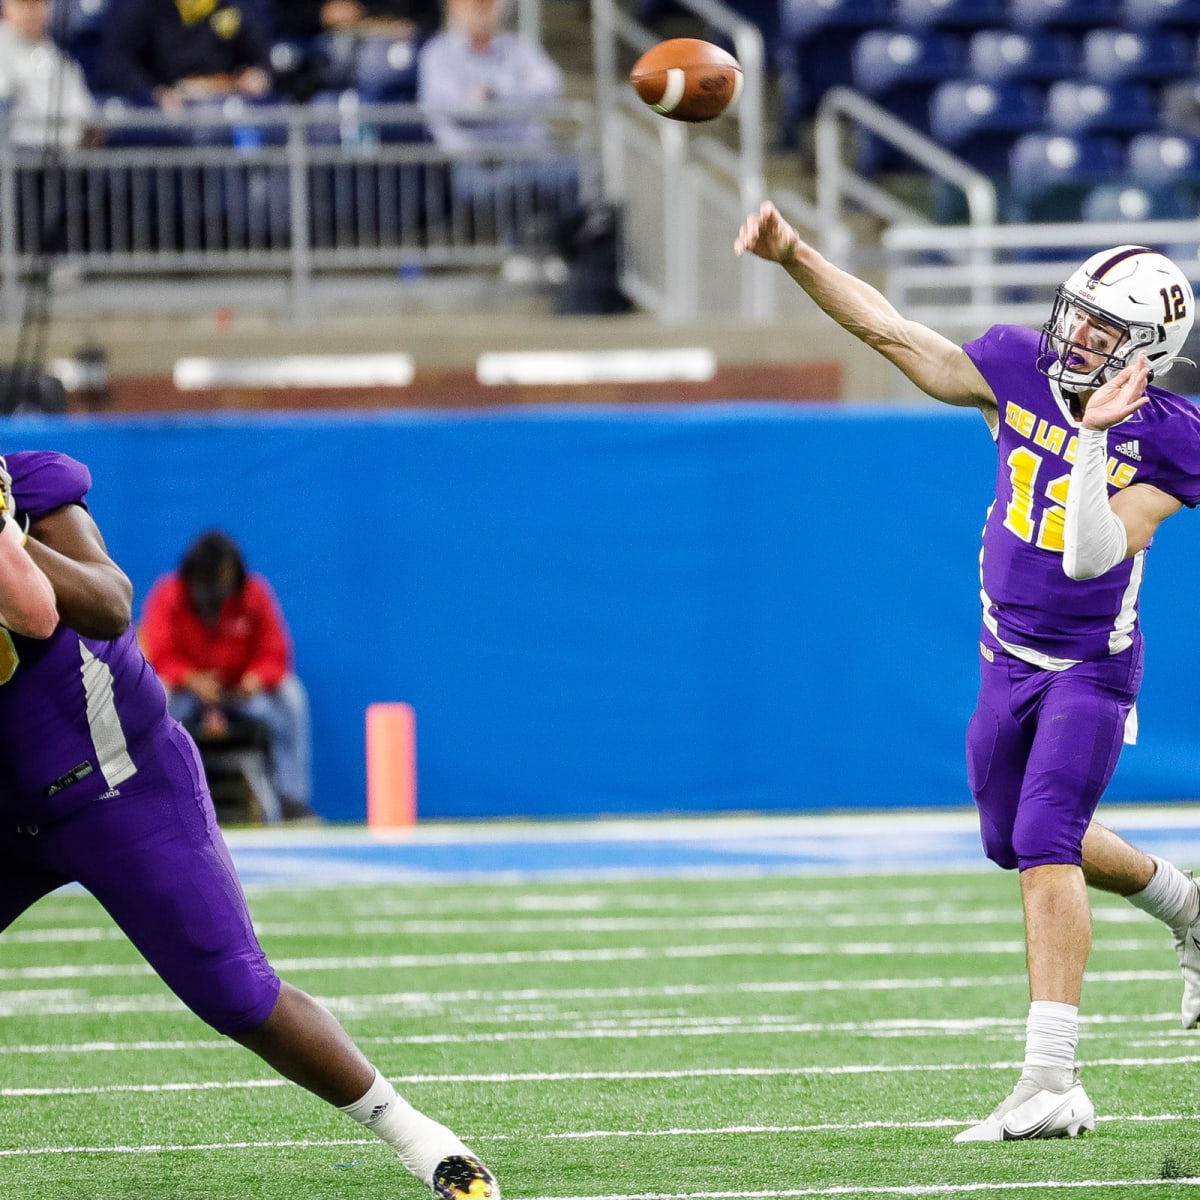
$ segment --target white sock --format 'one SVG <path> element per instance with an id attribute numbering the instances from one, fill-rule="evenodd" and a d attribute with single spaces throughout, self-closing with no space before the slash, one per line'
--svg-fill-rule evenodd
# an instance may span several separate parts
<path id="1" fill-rule="evenodd" d="M 471 1153 L 451 1130 L 421 1113 L 399 1096 L 392 1084 L 376 1070 L 374 1081 L 364 1096 L 357 1102 L 339 1109 L 394 1147 L 408 1171 L 427 1184 L 431 1184 L 435 1168 L 446 1157 Z"/>
<path id="2" fill-rule="evenodd" d="M 1191 879 L 1171 863 L 1152 855 L 1156 870 L 1149 883 L 1143 890 L 1128 897 L 1131 904 L 1168 925 L 1174 934 L 1179 935 L 1200 916 L 1200 891 Z"/>
<path id="3" fill-rule="evenodd" d="M 1025 1066 L 1056 1069 L 1065 1072 L 1060 1081 L 1067 1087 L 1072 1079 L 1079 1033 L 1079 1019 L 1077 1006 L 1051 1001 L 1033 1001 L 1030 1006 L 1027 1024 Z"/>

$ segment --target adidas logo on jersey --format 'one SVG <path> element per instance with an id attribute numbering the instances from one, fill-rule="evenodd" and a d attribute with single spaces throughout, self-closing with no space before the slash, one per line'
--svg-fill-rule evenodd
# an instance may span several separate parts
<path id="1" fill-rule="evenodd" d="M 1137 461 L 1141 461 L 1140 449 L 1138 440 L 1134 439 L 1115 446 L 1115 452 Z"/>

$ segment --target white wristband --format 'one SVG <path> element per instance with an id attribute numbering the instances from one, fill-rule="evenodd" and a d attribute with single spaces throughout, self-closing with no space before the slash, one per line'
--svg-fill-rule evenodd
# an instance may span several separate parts
<path id="1" fill-rule="evenodd" d="M 1064 525 L 1064 546 L 1063 569 L 1071 579 L 1084 580 L 1099 577 L 1124 560 L 1128 552 L 1128 535 L 1124 524 L 1110 506 L 1107 485 L 1107 431 L 1081 428 L 1077 440 L 1075 460 L 1071 470 Z"/>

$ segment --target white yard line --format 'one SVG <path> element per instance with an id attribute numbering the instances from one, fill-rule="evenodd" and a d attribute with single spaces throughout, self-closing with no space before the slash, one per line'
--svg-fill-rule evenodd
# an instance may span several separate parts
<path id="1" fill-rule="evenodd" d="M 374 995 L 317 996 L 324 1004 L 344 1015 L 365 1015 L 381 1011 L 393 1013 L 399 1007 L 460 1006 L 467 1003 L 487 1004 L 540 1001 L 698 997 L 733 994 L 786 994 L 864 992 L 909 992 L 1008 987 L 1027 983 L 1024 973 L 973 977 L 933 977 L 856 980 L 830 979 L 741 982 L 730 984 L 684 984 L 607 988 L 546 988 L 392 992 Z M 0 1017 L 103 1015 L 134 1012 L 182 1012 L 184 1006 L 172 996 L 156 992 L 93 996 L 78 989 L 28 989 L 18 992 L 0 992 Z M 1148 982 L 1176 982 L 1180 976 L 1177 969 L 1088 972 L 1088 984 Z"/>
<path id="2" fill-rule="evenodd" d="M 703 1079 L 710 1078 L 764 1078 L 934 1074 L 972 1071 L 1020 1071 L 1021 1060 L 980 1063 L 815 1065 L 792 1067 L 745 1067 L 639 1071 L 554 1072 L 400 1075 L 392 1077 L 395 1084 L 433 1084 L 439 1086 L 471 1083 L 514 1084 L 559 1082 Z M 186 1081 L 149 1084 L 120 1084 L 73 1087 L 0 1087 L 0 1097 L 70 1097 L 125 1094 L 147 1094 L 255 1090 L 294 1086 L 280 1077 L 267 1079 Z M 1107 1067 L 1138 1068 L 1200 1064 L 1200 1054 L 1154 1057 L 1092 1058 L 1086 1065 L 1091 1068 Z"/>
<path id="3" fill-rule="evenodd" d="M 637 1040 L 645 1038 L 793 1035 L 835 1035 L 903 1039 L 940 1038 L 957 1035 L 978 1039 L 996 1033 L 1000 1040 L 1009 1040 L 1024 1032 L 1027 1020 L 983 1017 L 956 1019 L 886 1019 L 864 1022 L 807 1022 L 784 1016 L 669 1016 L 637 1014 L 588 1016 L 574 1013 L 513 1013 L 500 1018 L 500 1023 L 548 1024 L 564 1023 L 564 1029 L 490 1030 L 474 1032 L 358 1037 L 360 1044 L 400 1046 L 407 1045 L 475 1044 L 569 1040 Z M 57 1042 L 4 1046 L 4 1057 L 140 1052 L 149 1053 L 238 1048 L 230 1039 Z M 1091 1015 L 1080 1019 L 1085 1028 L 1131 1027 L 1143 1031 L 1149 1024 L 1179 1025 L 1178 1013 L 1135 1015 Z M 1176 1036 L 1142 1040 L 1140 1046 L 1173 1049 L 1194 1039 L 1181 1029 Z M 495 1018 L 481 1018 L 477 1024 L 497 1023 Z"/>
<path id="4" fill-rule="evenodd" d="M 317 958 L 273 958 L 273 966 L 282 974 L 301 972 L 432 968 L 450 966 L 568 965 L 593 962 L 647 961 L 663 958 L 674 960 L 707 960 L 732 957 L 928 957 L 962 954 L 964 945 L 944 942 L 902 943 L 878 942 L 786 942 L 778 943 L 749 942 L 700 945 L 631 946 L 591 949 L 554 948 L 481 953 L 326 956 Z M 0 981 L 148 976 L 155 973 L 145 962 L 16 967 L 0 969 Z M 1094 942 L 1094 952 L 1139 954 L 1160 944 L 1160 939 L 1100 939 Z M 972 941 L 968 947 L 972 955 L 1024 955 L 1024 941 L 1006 941 Z"/>

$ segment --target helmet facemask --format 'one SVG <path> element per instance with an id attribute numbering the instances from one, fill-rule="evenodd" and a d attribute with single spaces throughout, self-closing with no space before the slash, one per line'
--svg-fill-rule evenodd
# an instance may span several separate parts
<path id="1" fill-rule="evenodd" d="M 1160 338 L 1158 326 L 1122 321 L 1067 290 L 1064 284 L 1057 291 L 1050 318 L 1043 327 L 1039 353 L 1039 366 L 1046 375 L 1070 392 L 1095 389 L 1114 377 L 1134 359 L 1138 351 L 1153 346 Z"/>

